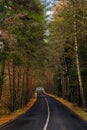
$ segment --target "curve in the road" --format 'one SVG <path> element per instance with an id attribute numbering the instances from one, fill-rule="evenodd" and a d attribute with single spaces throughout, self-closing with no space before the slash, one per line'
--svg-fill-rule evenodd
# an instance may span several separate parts
<path id="1" fill-rule="evenodd" d="M 38 91 L 38 96 L 37 100 L 30 110 L 29 110 L 24 114 L 19 117 L 15 120 L 5 125 L 0 127 L 0 130 L 87 130 L 87 123 L 81 119 L 81 118 L 71 111 L 61 103 L 55 99 L 45 94 L 41 91 Z"/>
<path id="2" fill-rule="evenodd" d="M 48 114 L 46 122 L 44 126 L 43 130 L 47 130 L 48 122 L 49 124 L 50 114 L 50 110 L 48 101 L 46 97 L 45 96 L 46 105 L 47 103 Z"/>

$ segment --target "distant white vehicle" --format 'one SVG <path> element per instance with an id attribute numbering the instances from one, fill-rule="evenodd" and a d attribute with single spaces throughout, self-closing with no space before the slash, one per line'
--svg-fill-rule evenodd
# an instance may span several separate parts
<path id="1" fill-rule="evenodd" d="M 44 91 L 44 88 L 42 87 L 38 87 L 37 86 L 36 91 Z"/>

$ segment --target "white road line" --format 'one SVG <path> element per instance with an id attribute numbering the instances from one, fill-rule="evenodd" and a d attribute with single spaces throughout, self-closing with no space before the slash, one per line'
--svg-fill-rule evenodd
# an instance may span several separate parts
<path id="1" fill-rule="evenodd" d="M 50 111 L 48 101 L 46 97 L 44 97 L 47 105 L 48 110 L 48 114 L 46 122 L 44 126 L 43 130 L 47 130 L 48 125 L 50 117 Z"/>

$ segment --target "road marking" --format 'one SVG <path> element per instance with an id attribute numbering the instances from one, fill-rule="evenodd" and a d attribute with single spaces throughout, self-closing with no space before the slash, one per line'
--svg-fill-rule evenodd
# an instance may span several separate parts
<path id="1" fill-rule="evenodd" d="M 44 126 L 43 130 L 47 130 L 48 125 L 50 117 L 50 111 L 48 101 L 46 97 L 44 97 L 47 105 L 48 110 L 48 114 L 46 122 Z"/>

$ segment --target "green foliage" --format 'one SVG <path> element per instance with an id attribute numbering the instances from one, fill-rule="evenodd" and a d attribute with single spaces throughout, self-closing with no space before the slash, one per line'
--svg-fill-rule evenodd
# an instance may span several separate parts
<path id="1" fill-rule="evenodd" d="M 55 77 L 56 91 L 58 91 L 58 94 L 62 95 L 63 95 L 63 97 L 73 101 L 79 104 L 80 103 L 81 103 L 80 98 L 82 98 L 77 95 L 79 95 L 81 96 L 79 91 L 79 84 L 77 72 L 75 52 L 75 36 L 77 37 L 78 47 L 78 53 L 80 64 L 80 69 L 83 83 L 83 87 L 85 91 L 86 90 L 87 78 L 86 74 L 87 60 L 87 52 L 86 54 L 87 48 L 87 40 L 86 29 L 87 21 L 86 17 L 87 13 L 87 2 L 84 0 L 70 1 L 72 0 L 65 0 L 62 4 L 62 0 L 57 4 L 59 5 L 54 8 L 55 12 L 54 17 L 54 19 L 51 23 L 49 27 L 50 27 L 50 40 L 52 47 L 53 51 L 55 54 L 52 59 L 57 59 L 58 62 L 55 61 L 57 60 L 54 60 L 56 66 L 57 63 L 57 66 Z M 87 99 L 87 95 L 86 94 L 87 92 L 84 91 L 85 99 Z M 76 32 L 75 31 L 74 24 L 76 21 Z M 59 90 L 59 85 L 62 90 L 63 91 Z M 62 73 L 59 75 L 60 71 Z M 76 33 L 76 35 L 74 34 Z M 62 94 L 61 93 L 62 91 Z"/>
<path id="2" fill-rule="evenodd" d="M 1 0 L 0 3 L 0 29 L 3 33 L 3 34 L 0 38 L 5 43 L 4 46 L 3 51 L 5 52 L 0 52 L 0 62 L 7 60 L 3 64 L 5 63 L 5 65 L 8 70 L 8 75 L 4 73 L 5 69 L 1 63 L 0 70 L 2 67 L 3 78 L 1 79 L 2 81 L 5 80 L 5 76 L 10 78 L 7 79 L 9 86 L 10 90 L 8 88 L 8 94 L 9 92 L 10 91 L 10 100 L 9 107 L 11 111 L 13 111 L 26 104 L 33 92 L 34 88 L 35 85 L 32 85 L 36 81 L 33 81 L 30 86 L 29 82 L 32 82 L 31 80 L 29 81 L 29 78 L 32 78 L 34 80 L 34 76 L 30 75 L 32 76 L 30 77 L 29 72 L 30 69 L 34 67 L 36 70 L 36 66 L 38 69 L 43 63 L 46 64 L 45 59 L 44 52 L 46 52 L 45 49 L 44 41 L 45 37 L 44 33 L 46 28 L 45 25 L 44 7 L 43 6 L 40 2 L 40 0 Z M 1 98 L 2 91 L 1 90 L 0 97 Z M 4 86 L 3 84 L 2 89 Z M 44 69 L 44 64 L 43 67 Z M 11 75 L 12 72 L 12 77 Z M 4 72 L 3 70 L 4 68 Z"/>
<path id="3" fill-rule="evenodd" d="M 62 96 L 62 92 L 61 79 L 61 71 L 58 70 L 58 73 L 57 71 L 54 77 L 54 82 L 56 94 L 59 96 Z"/>
<path id="4" fill-rule="evenodd" d="M 4 10 L 5 9 L 3 4 L 1 2 L 0 5 L 0 12 L 1 14 Z"/>
<path id="5" fill-rule="evenodd" d="M 13 64 L 19 66 L 24 65 L 24 61 L 20 55 L 16 54 L 12 54 L 11 57 L 13 61 Z"/>
<path id="6" fill-rule="evenodd" d="M 0 61 L 7 60 L 9 59 L 9 53 L 5 52 L 0 52 Z"/>

